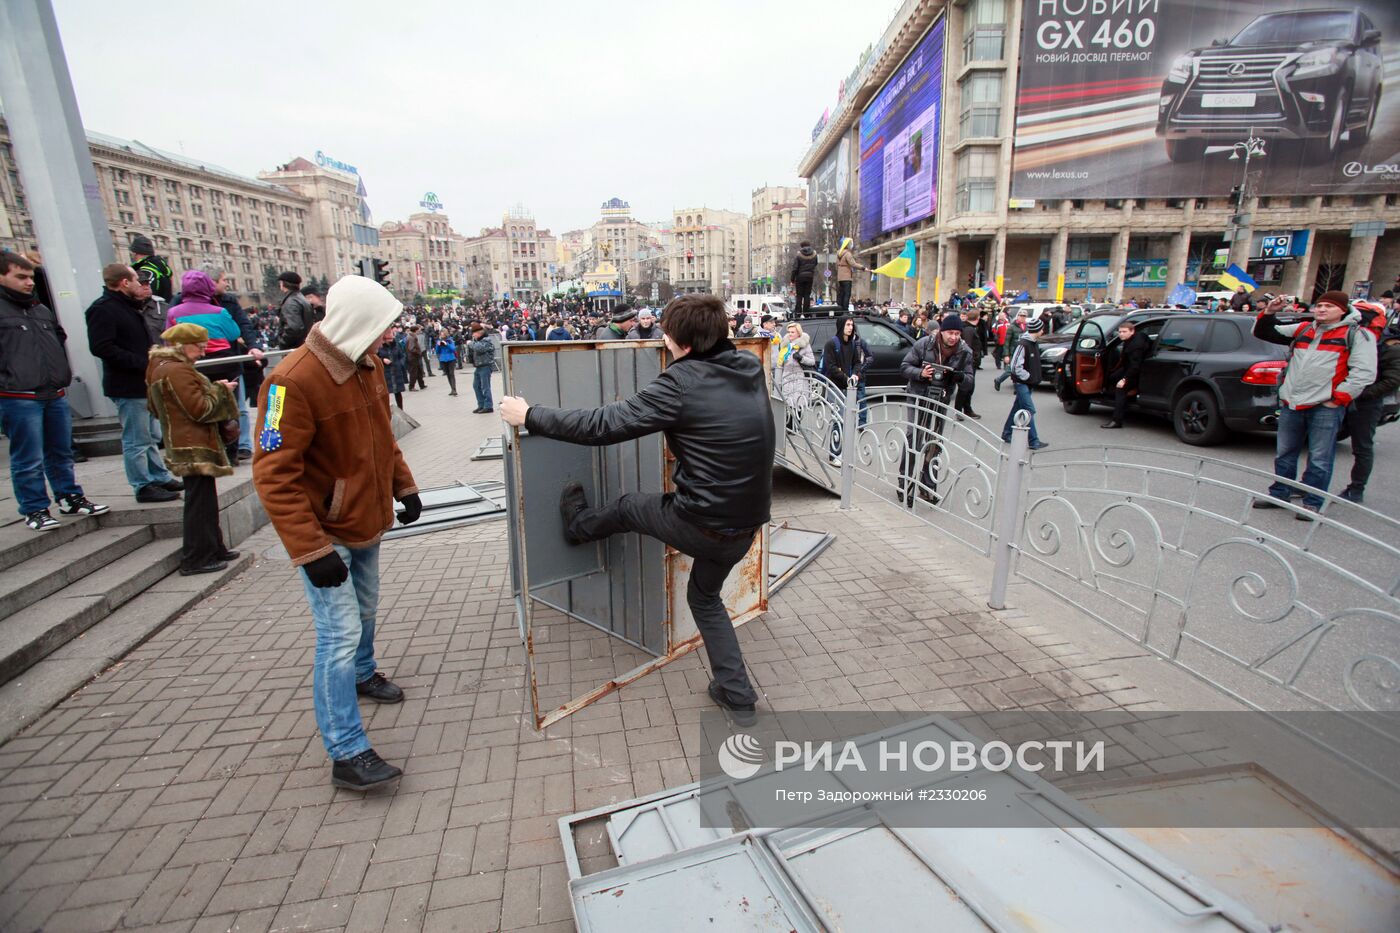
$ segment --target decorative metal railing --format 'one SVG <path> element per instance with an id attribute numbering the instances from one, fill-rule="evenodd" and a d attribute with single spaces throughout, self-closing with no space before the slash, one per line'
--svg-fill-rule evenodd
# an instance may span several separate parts
<path id="1" fill-rule="evenodd" d="M 1191 452 L 1114 446 L 1029 451 L 1026 423 L 1017 424 L 1008 443 L 980 423 L 961 420 L 941 399 L 882 390 L 858 406 L 853 389 L 843 391 L 817 373 L 805 373 L 802 391 L 793 383 L 780 404 L 786 430 L 780 464 L 840 494 L 848 508 L 855 486 L 901 508 L 995 561 L 989 606 L 1003 608 L 1010 579 L 1033 583 L 1141 646 L 1253 708 L 1400 711 L 1400 520 L 1328 495 L 1320 514 L 1306 513 L 1296 501 L 1268 510 L 1253 509 L 1276 477 L 1268 473 Z M 857 438 L 849 457 L 841 445 L 850 436 Z"/>

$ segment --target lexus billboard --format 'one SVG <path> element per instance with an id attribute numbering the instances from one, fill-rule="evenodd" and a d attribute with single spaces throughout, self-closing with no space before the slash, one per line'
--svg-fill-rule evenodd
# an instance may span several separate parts
<path id="1" fill-rule="evenodd" d="M 1025 0 L 1011 193 L 1017 198 L 1149 197 L 1223 196 L 1242 183 L 1242 159 L 1248 151 L 1251 193 L 1266 195 L 1400 192 L 1400 79 L 1400 3 L 1390 0 L 1288 2 L 1279 0 Z"/>

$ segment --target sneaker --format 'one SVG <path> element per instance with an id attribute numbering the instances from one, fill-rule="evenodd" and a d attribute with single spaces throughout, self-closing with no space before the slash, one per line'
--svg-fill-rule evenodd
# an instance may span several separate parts
<path id="1" fill-rule="evenodd" d="M 839 467 L 842 465 L 840 456 L 829 456 L 828 459 L 829 464 L 835 467 Z"/>
<path id="2" fill-rule="evenodd" d="M 1363 503 L 1364 488 L 1349 486 L 1339 494 L 1339 498 L 1348 501 L 1359 504 Z"/>
<path id="3" fill-rule="evenodd" d="M 335 786 L 361 790 L 393 780 L 402 775 L 402 770 L 385 762 L 372 748 L 360 754 L 348 759 L 333 761 L 331 783 Z"/>
<path id="4" fill-rule="evenodd" d="M 473 413 L 482 413 L 486 410 L 480 407 L 476 407 L 478 408 L 473 409 Z"/>
<path id="5" fill-rule="evenodd" d="M 1315 520 L 1313 516 L 1321 513 L 1319 506 L 1304 504 L 1299 512 L 1295 513 L 1295 519 L 1299 521 L 1311 522 Z"/>
<path id="6" fill-rule="evenodd" d="M 1284 503 L 1290 500 L 1275 497 L 1271 494 L 1255 500 L 1252 504 L 1252 508 L 1258 510 L 1282 508 Z"/>
<path id="7" fill-rule="evenodd" d="M 1051 445 L 1046 442 L 1042 441 L 1036 444 L 1030 445 L 1029 450 L 1038 450 L 1046 448 Z"/>
<path id="8" fill-rule="evenodd" d="M 84 496 L 60 497 L 58 501 L 60 513 L 67 515 L 95 515 L 104 513 L 109 511 L 109 507 L 105 505 L 100 505 L 92 502 Z"/>
<path id="9" fill-rule="evenodd" d="M 172 480 L 158 485 L 163 489 L 175 492 L 182 492 L 185 488 L 185 484 L 179 479 L 172 479 Z"/>
<path id="10" fill-rule="evenodd" d="M 707 691 L 713 702 L 722 708 L 737 725 L 744 727 L 751 727 L 756 721 L 756 710 L 754 704 L 741 705 L 733 703 L 715 681 L 711 681 L 708 686 Z"/>
<path id="11" fill-rule="evenodd" d="M 402 689 L 390 681 L 381 672 L 377 671 L 365 681 L 356 684 L 356 691 L 358 695 L 368 697 L 380 703 L 391 704 L 402 702 L 404 698 L 404 693 Z"/>
<path id="12" fill-rule="evenodd" d="M 1106 429 L 1120 429 L 1124 427 L 1123 423 L 1111 420 L 1100 425 L 1101 428 Z"/>
<path id="13" fill-rule="evenodd" d="M 572 545 L 577 545 L 584 542 L 573 535 L 570 530 L 573 521 L 578 514 L 587 507 L 587 499 L 581 484 L 572 482 L 565 485 L 561 491 L 559 504 L 560 512 L 564 527 L 564 538 Z"/>
<path id="14" fill-rule="evenodd" d="M 60 523 L 54 519 L 48 510 L 44 509 L 26 515 L 25 522 L 26 526 L 32 530 L 37 531 L 51 530 L 60 526 Z"/>
<path id="15" fill-rule="evenodd" d="M 177 500 L 181 497 L 178 492 L 170 490 L 159 484 L 149 484 L 138 489 L 135 494 L 135 498 L 138 503 L 157 503 Z"/>

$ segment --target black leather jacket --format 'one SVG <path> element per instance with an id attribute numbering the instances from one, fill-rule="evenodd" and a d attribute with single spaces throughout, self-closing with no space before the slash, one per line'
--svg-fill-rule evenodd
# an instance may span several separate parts
<path id="1" fill-rule="evenodd" d="M 959 389 L 964 392 L 972 392 L 974 385 L 974 359 L 973 349 L 961 339 L 947 359 L 942 358 L 938 344 L 940 337 L 938 331 L 918 339 L 906 354 L 901 363 L 901 372 L 906 379 L 906 391 L 910 394 L 925 396 L 929 395 L 935 384 L 947 389 Z M 925 363 L 947 366 L 956 372 L 950 374 L 936 368 L 932 380 L 922 377 L 922 369 Z"/>
<path id="2" fill-rule="evenodd" d="M 0 292 L 0 394 L 16 398 L 50 399 L 60 396 L 71 382 L 72 375 L 65 348 L 66 336 L 55 312 L 46 306 L 21 293 L 5 288 Z"/>
<path id="3" fill-rule="evenodd" d="M 674 469 L 675 503 L 698 526 L 721 531 L 756 528 L 769 520 L 775 443 L 775 431 L 762 360 L 724 340 L 704 354 L 691 354 L 671 364 L 636 396 L 595 409 L 563 410 L 531 405 L 525 423 L 532 434 L 593 446 L 603 446 L 663 431 L 677 462 Z"/>

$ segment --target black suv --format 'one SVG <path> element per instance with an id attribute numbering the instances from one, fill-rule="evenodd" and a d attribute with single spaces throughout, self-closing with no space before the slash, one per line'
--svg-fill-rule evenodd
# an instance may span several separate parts
<path id="1" fill-rule="evenodd" d="M 1138 395 L 1129 405 L 1135 410 L 1155 412 L 1169 417 L 1179 438 L 1187 444 L 1202 446 L 1222 443 L 1231 431 L 1275 430 L 1277 421 L 1277 394 L 1287 348 L 1253 337 L 1254 316 L 1242 314 L 1207 314 L 1145 310 L 1125 315 L 1149 341 L 1150 349 L 1142 367 Z M 1112 405 L 1114 390 L 1107 379 L 1120 343 L 1116 329 L 1123 317 L 1110 313 L 1087 317 L 1076 327 L 1074 342 L 1057 367 L 1055 386 L 1066 412 L 1086 414 L 1093 403 Z"/>
<path id="2" fill-rule="evenodd" d="M 1372 132 L 1381 95 L 1384 61 L 1379 49 L 1381 33 L 1363 11 L 1330 9 L 1268 13 L 1257 17 L 1232 38 L 1182 54 L 1174 61 L 1162 86 L 1156 134 L 1164 137 L 1168 158 L 1177 162 L 1201 159 L 1207 145 L 1232 145 L 1252 134 L 1280 139 L 1305 141 L 1307 157 L 1319 163 L 1336 157 L 1345 133 L 1350 145 L 1365 143 Z"/>
<path id="3" fill-rule="evenodd" d="M 874 313 L 868 314 L 856 313 L 857 332 L 871 348 L 873 360 L 866 374 L 866 385 L 871 386 L 903 386 L 907 383 L 899 369 L 903 358 L 914 343 L 914 339 L 886 317 Z M 837 305 L 815 307 L 799 316 L 790 316 L 787 320 L 798 322 L 812 339 L 813 352 L 819 361 L 826 345 L 836 333 L 836 321 L 842 313 Z"/>

